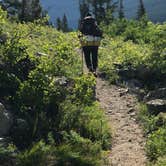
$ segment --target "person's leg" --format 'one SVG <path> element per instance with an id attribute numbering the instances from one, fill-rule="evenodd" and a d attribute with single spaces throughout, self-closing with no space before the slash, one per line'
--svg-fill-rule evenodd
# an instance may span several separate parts
<path id="1" fill-rule="evenodd" d="M 98 66 L 98 46 L 93 46 L 92 49 L 92 61 L 93 69 L 95 72 Z"/>
<path id="2" fill-rule="evenodd" d="M 87 45 L 86 47 L 83 47 L 83 50 L 86 64 L 87 68 L 91 71 L 92 71 L 91 61 L 90 54 L 90 49 Z"/>

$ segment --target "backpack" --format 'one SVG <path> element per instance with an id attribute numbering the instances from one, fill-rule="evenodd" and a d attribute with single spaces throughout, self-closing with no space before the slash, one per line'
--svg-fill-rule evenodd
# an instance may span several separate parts
<path id="1" fill-rule="evenodd" d="M 85 18 L 84 18 L 82 22 L 80 27 L 80 31 L 85 35 L 89 35 L 101 37 L 102 35 L 102 33 L 98 26 L 96 25 L 95 20 L 95 19 L 91 17 L 87 17 Z"/>

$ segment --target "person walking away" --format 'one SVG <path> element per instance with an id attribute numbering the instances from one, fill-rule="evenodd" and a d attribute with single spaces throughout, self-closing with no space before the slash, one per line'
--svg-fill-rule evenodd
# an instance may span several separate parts
<path id="1" fill-rule="evenodd" d="M 84 19 L 81 22 L 79 30 L 81 33 L 81 35 L 79 36 L 81 43 L 85 59 L 86 65 L 89 71 L 93 73 L 96 77 L 97 76 L 96 69 L 97 71 L 98 63 L 98 47 L 99 47 L 102 36 L 102 32 L 97 25 L 96 21 L 89 12 Z"/>

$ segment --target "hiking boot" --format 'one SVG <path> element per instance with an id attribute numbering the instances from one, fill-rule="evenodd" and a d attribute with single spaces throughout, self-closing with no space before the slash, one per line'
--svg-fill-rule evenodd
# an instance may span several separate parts
<path id="1" fill-rule="evenodd" d="M 89 72 L 93 72 L 93 69 L 90 67 L 88 68 Z"/>

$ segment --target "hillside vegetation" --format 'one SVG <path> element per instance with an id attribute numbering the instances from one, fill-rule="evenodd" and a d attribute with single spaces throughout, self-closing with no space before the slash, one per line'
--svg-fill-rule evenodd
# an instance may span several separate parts
<path id="1" fill-rule="evenodd" d="M 134 92 L 139 94 L 139 100 L 142 101 L 144 96 L 151 90 L 153 90 L 154 96 L 156 95 L 157 99 L 162 95 L 163 102 L 166 97 L 165 91 L 164 91 L 166 83 L 166 23 L 160 24 L 154 24 L 146 19 L 146 17 L 142 17 L 140 21 L 132 20 L 128 21 L 127 19 L 116 20 L 111 24 L 107 26 L 103 26 L 101 25 L 105 33 L 105 37 L 103 40 L 102 45 L 100 51 L 100 61 L 99 68 L 102 76 L 106 79 L 111 83 L 117 83 L 127 87 L 131 88 Z M 156 107 L 153 111 L 144 104 L 140 104 L 140 113 L 139 118 L 143 125 L 145 131 L 145 135 L 147 139 L 146 150 L 149 161 L 149 165 L 164 166 L 166 165 L 166 160 L 165 156 L 166 152 L 166 127 L 165 110 L 165 106 L 160 114 L 160 109 Z M 161 91 L 157 96 L 157 91 L 163 90 L 163 95 Z"/>
<path id="2" fill-rule="evenodd" d="M 95 78 L 91 75 L 81 75 L 81 61 L 79 55 L 75 51 L 78 47 L 78 41 L 75 33 L 64 34 L 48 26 L 43 26 L 45 20 L 39 20 L 33 23 L 18 23 L 10 21 L 6 18 L 6 13 L 0 9 L 0 36 L 1 40 L 0 49 L 0 101 L 8 108 L 9 106 L 14 118 L 14 123 L 12 126 L 11 131 L 8 137 L 8 145 L 1 144 L 0 149 L 0 165 L 14 162 L 14 165 L 26 166 L 39 165 L 99 165 L 103 165 L 103 152 L 110 148 L 111 142 L 111 134 L 104 113 L 99 107 L 94 98 L 94 94 Z"/>
<path id="3" fill-rule="evenodd" d="M 104 31 L 106 35 L 104 39 L 102 44 L 100 56 L 101 56 L 100 70 L 105 73 L 107 78 L 111 81 L 115 81 L 113 75 L 117 78 L 116 76 L 122 73 L 114 73 L 119 69 L 125 69 L 131 72 L 126 74 L 128 74 L 127 79 L 135 78 L 140 80 L 144 85 L 148 89 L 154 89 L 154 86 L 162 86 L 158 84 L 160 83 L 164 84 L 166 80 L 166 34 L 166 24 L 153 24 L 152 22 L 148 21 L 146 17 L 143 17 L 140 21 L 132 20 L 129 21 L 125 19 L 117 20 L 111 24 L 107 26 L 103 26 Z"/>
<path id="4" fill-rule="evenodd" d="M 6 13 L 0 9 L 0 101 L 5 107 L 10 109 L 14 118 L 14 122 L 5 144 L 0 143 L 0 164 L 2 165 L 11 162 L 18 166 L 45 165 L 106 165 L 108 152 L 111 146 L 111 135 L 107 120 L 103 110 L 101 110 L 98 103 L 94 97 L 96 81 L 93 75 L 89 74 L 82 75 L 81 70 L 81 59 L 78 52 L 79 44 L 76 32 L 64 33 L 58 31 L 54 28 L 45 25 L 48 19 L 37 20 L 32 23 L 18 23 L 6 18 Z M 140 86 L 145 93 L 156 88 L 165 87 L 166 79 L 166 24 L 153 24 L 144 17 L 139 21 L 129 21 L 125 19 L 115 20 L 109 25 L 100 25 L 104 32 L 104 37 L 99 52 L 99 72 L 102 77 L 112 83 L 116 83 L 124 85 L 126 81 L 135 79 L 139 81 Z M 140 118 L 144 125 L 147 142 L 146 149 L 151 165 L 162 166 L 166 164 L 166 147 L 165 143 L 166 133 L 165 120 L 161 124 L 157 123 L 160 115 L 154 115 L 148 112 L 147 107 L 141 104 L 141 108 Z"/>

